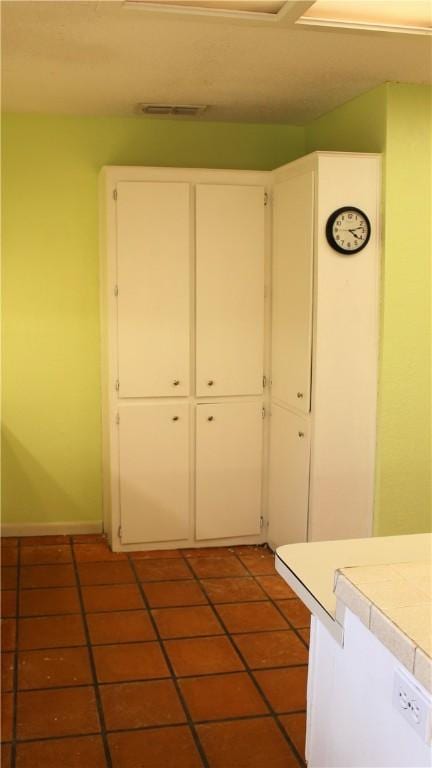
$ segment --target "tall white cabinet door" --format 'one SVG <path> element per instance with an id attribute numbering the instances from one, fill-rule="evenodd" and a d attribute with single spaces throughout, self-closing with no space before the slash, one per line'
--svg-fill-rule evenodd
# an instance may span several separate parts
<path id="1" fill-rule="evenodd" d="M 122 544 L 188 539 L 189 527 L 190 444 L 190 409 L 186 403 L 162 404 L 129 404 L 120 405 L 119 438 L 119 452 L 121 535 Z"/>
<path id="2" fill-rule="evenodd" d="M 262 393 L 264 329 L 264 187 L 250 186 L 196 185 L 196 278 L 197 288 L 196 311 L 196 377 L 196 391 L 198 396 L 213 395 L 257 394 Z"/>
<path id="3" fill-rule="evenodd" d="M 197 412 L 196 423 L 196 539 L 206 539 L 253 535 L 260 534 L 262 455 L 262 407 L 260 403 L 242 403 L 199 404 L 196 408 Z"/>
<path id="4" fill-rule="evenodd" d="M 291 543 L 307 541 L 310 452 L 310 433 L 309 418 L 291 412 L 273 404 L 271 413 L 270 430 L 269 495 L 269 521 L 268 538 L 273 547 Z"/>
<path id="5" fill-rule="evenodd" d="M 119 390 L 120 397 L 173 396 L 189 394 L 190 294 L 190 187 L 187 183 L 121 182 L 117 184 L 117 239 L 118 307 Z"/>
<path id="6" fill-rule="evenodd" d="M 310 172 L 275 185 L 274 192 L 273 227 L 272 350 L 272 397 L 307 414 L 310 409 L 312 315 L 314 187 L 314 173 Z"/>

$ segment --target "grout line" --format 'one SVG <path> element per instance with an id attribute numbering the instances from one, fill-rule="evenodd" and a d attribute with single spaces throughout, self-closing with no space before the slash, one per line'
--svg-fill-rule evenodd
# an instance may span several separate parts
<path id="1" fill-rule="evenodd" d="M 86 640 L 86 644 L 89 657 L 90 665 L 93 681 L 93 688 L 99 720 L 107 768 L 112 768 L 112 763 L 105 725 L 105 720 L 103 708 L 98 685 L 98 681 L 95 661 L 90 639 L 90 635 L 87 621 L 87 617 L 84 608 L 84 603 L 80 583 L 77 588 Z M 78 581 L 78 571 L 73 546 L 72 551 L 73 563 L 76 577 Z"/>
<path id="2" fill-rule="evenodd" d="M 139 580 L 137 571 L 133 559 L 129 558 L 130 565 L 135 575 L 138 587 L 145 605 L 149 611 L 150 619 L 163 655 L 169 671 L 178 696 L 181 703 L 196 747 L 201 759 L 204 768 L 210 768 L 206 754 L 200 740 L 193 720 L 174 671 L 173 665 L 162 640 L 157 623 L 152 613 L 149 609 L 149 604 L 143 588 L 142 584 Z"/>

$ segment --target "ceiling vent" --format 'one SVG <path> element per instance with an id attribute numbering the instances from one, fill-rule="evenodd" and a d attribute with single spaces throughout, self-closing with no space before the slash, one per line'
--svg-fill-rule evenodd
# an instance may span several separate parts
<path id="1" fill-rule="evenodd" d="M 187 117 L 195 117 L 200 115 L 207 110 L 208 105 L 192 105 L 188 104 L 184 105 L 154 104 L 140 103 L 137 108 L 139 113 L 142 114 L 154 116 L 164 116 Z"/>

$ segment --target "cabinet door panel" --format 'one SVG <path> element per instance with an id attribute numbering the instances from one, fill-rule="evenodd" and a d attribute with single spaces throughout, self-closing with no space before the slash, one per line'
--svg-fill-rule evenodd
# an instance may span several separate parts
<path id="1" fill-rule="evenodd" d="M 196 303 L 197 395 L 259 394 L 262 390 L 264 331 L 264 188 L 249 186 L 196 185 L 196 242 L 197 296 Z"/>
<path id="2" fill-rule="evenodd" d="M 118 312 L 118 336 L 120 397 L 172 396 L 189 394 L 190 294 L 190 187 L 186 183 L 120 182 L 117 187 Z"/>
<path id="3" fill-rule="evenodd" d="M 272 546 L 280 546 L 286 544 L 307 541 L 310 448 L 310 430 L 309 419 L 274 405 L 271 412 L 270 431 L 269 494 L 269 540 Z"/>
<path id="4" fill-rule="evenodd" d="M 182 403 L 156 405 L 138 404 L 125 404 L 120 407 L 119 441 L 120 501 L 121 513 L 122 543 L 130 543 L 168 541 L 188 538 L 189 526 L 190 440 L 189 405 Z"/>
<path id="5" fill-rule="evenodd" d="M 262 407 L 260 403 L 221 403 L 197 405 L 196 486 L 196 539 L 205 539 L 254 535 L 260 533 L 262 465 Z"/>
<path id="6" fill-rule="evenodd" d="M 276 185 L 274 191 L 272 321 L 272 397 L 307 414 L 310 409 L 312 315 L 313 249 L 314 173 L 310 172 Z"/>

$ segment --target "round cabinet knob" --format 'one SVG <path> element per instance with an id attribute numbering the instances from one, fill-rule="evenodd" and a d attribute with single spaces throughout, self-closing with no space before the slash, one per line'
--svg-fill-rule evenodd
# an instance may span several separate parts
<path id="1" fill-rule="evenodd" d="M 303 397 L 303 393 L 302 392 L 298 392 L 297 394 L 297 398 L 300 399 L 304 398 Z"/>
<path id="2" fill-rule="evenodd" d="M 177 379 L 173 381 L 173 386 L 178 386 L 180 384 L 180 380 Z"/>
<path id="3" fill-rule="evenodd" d="M 173 416 L 172 419 L 172 421 L 178 421 L 179 419 L 179 417 L 177 416 Z"/>
<path id="4" fill-rule="evenodd" d="M 213 421 L 214 419 L 214 417 L 212 416 L 210 416 L 206 419 L 209 421 Z"/>
<path id="5" fill-rule="evenodd" d="M 304 436 L 304 432 L 300 431 L 299 430 L 298 435 L 301 438 L 305 437 Z"/>
<path id="6" fill-rule="evenodd" d="M 212 380 L 208 380 L 207 384 L 208 386 L 212 386 L 214 385 L 214 381 Z"/>

